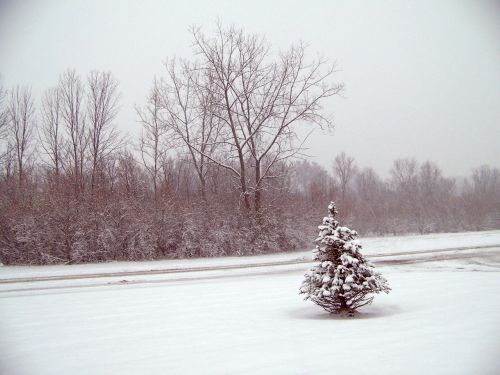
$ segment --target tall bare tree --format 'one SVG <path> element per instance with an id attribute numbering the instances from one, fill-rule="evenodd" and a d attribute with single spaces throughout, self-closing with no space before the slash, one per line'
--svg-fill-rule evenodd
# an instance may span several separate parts
<path id="1" fill-rule="evenodd" d="M 333 162 L 333 171 L 338 183 L 339 188 L 341 196 L 341 203 L 345 201 L 349 185 L 355 176 L 357 172 L 357 168 L 353 157 L 347 156 L 345 152 L 341 152 L 340 154 L 336 156 Z"/>
<path id="2" fill-rule="evenodd" d="M 392 188 L 392 196 L 393 212 L 394 216 L 400 218 L 399 223 L 405 229 L 399 228 L 397 230 L 421 230 L 422 226 L 424 222 L 422 212 L 418 198 L 419 194 L 418 173 L 419 164 L 414 158 L 402 158 L 394 160 L 390 173 L 391 177 L 390 184 Z"/>
<path id="3" fill-rule="evenodd" d="M 7 137 L 8 113 L 7 111 L 6 102 L 7 93 L 3 86 L 3 82 L 1 80 L 1 75 L 0 78 L 0 163 L 7 157 L 8 151 L 8 143 L 3 144 Z"/>
<path id="4" fill-rule="evenodd" d="M 207 158 L 218 165 L 231 171 L 238 180 L 244 207 L 248 210 L 252 209 L 251 196 L 253 194 L 253 209 L 260 212 L 263 191 L 267 179 L 274 178 L 273 167 L 278 163 L 300 153 L 301 145 L 296 143 L 295 125 L 302 122 L 317 124 L 324 127 L 332 126 L 331 116 L 324 113 L 322 106 L 326 98 L 340 94 L 343 88 L 342 84 L 328 82 L 335 71 L 335 66 L 322 58 L 308 63 L 305 57 L 305 47 L 301 45 L 293 46 L 287 51 L 279 54 L 277 59 L 272 58 L 269 46 L 265 40 L 255 35 L 246 34 L 241 30 L 234 27 L 224 28 L 219 23 L 215 36 L 211 38 L 206 36 L 197 28 L 192 30 L 195 51 L 201 59 L 200 65 L 214 81 L 216 104 L 214 113 L 224 125 L 218 143 L 226 146 L 225 158 L 210 156 L 204 153 Z"/>
<path id="5" fill-rule="evenodd" d="M 0 77 L 0 141 L 1 141 L 6 137 L 7 121 L 7 110 L 5 107 L 6 91 L 3 86 L 3 84 L 1 80 L 1 75 Z M 2 155 L 0 150 L 0 157 Z"/>
<path id="6" fill-rule="evenodd" d="M 465 181 L 463 189 L 463 204 L 468 217 L 467 219 L 475 230 L 479 230 L 493 227 L 491 220 L 496 213 L 498 222 L 500 222 L 500 170 L 495 167 L 491 167 L 487 165 L 483 165 L 473 169 L 471 177 Z"/>
<path id="7" fill-rule="evenodd" d="M 136 111 L 139 117 L 142 128 L 139 142 L 139 146 L 142 162 L 148 173 L 152 181 L 155 200 L 157 200 L 159 191 L 158 187 L 160 179 L 161 165 L 161 161 L 168 151 L 167 138 L 167 129 L 161 118 L 162 99 L 158 83 L 155 78 L 153 86 L 147 99 L 146 105 L 142 108 L 136 107 Z"/>
<path id="8" fill-rule="evenodd" d="M 303 160 L 292 164 L 292 171 L 290 184 L 294 192 L 304 194 L 308 197 L 307 204 L 310 207 L 312 202 L 316 208 L 325 204 L 323 202 L 332 199 L 334 192 L 334 182 L 332 178 L 324 168 L 315 162 L 310 162 L 306 160 Z"/>
<path id="9" fill-rule="evenodd" d="M 390 171 L 393 186 L 396 190 L 400 190 L 404 192 L 408 195 L 412 194 L 416 192 L 417 184 L 417 180 L 418 164 L 415 159 L 405 158 L 400 159 L 396 159 L 393 163 L 393 165 Z"/>
<path id="10" fill-rule="evenodd" d="M 35 126 L 35 112 L 34 103 L 32 96 L 31 88 L 27 87 L 17 87 L 10 91 L 8 107 L 8 116 L 10 139 L 15 152 L 18 178 L 21 184 L 25 178 L 25 163 L 33 141 L 33 130 Z"/>
<path id="11" fill-rule="evenodd" d="M 61 91 L 58 87 L 47 89 L 42 98 L 42 108 L 41 125 L 39 129 L 41 145 L 45 153 L 50 158 L 50 163 L 56 177 L 59 178 L 63 160 L 63 152 L 64 146 L 62 126 L 62 96 Z"/>
<path id="12" fill-rule="evenodd" d="M 418 208 L 420 208 L 422 220 L 426 225 L 419 228 L 421 232 L 433 231 L 437 229 L 443 230 L 443 225 L 448 222 L 449 210 L 453 206 L 451 198 L 454 196 L 455 182 L 453 179 L 444 177 L 440 168 L 434 162 L 426 161 L 420 167 L 418 175 L 418 196 L 414 198 L 418 200 Z"/>
<path id="13" fill-rule="evenodd" d="M 357 173 L 354 180 L 355 184 L 356 198 L 356 211 L 363 214 L 357 216 L 357 220 L 361 226 L 376 233 L 383 232 L 386 227 L 387 213 L 388 209 L 385 198 L 386 186 L 375 171 L 371 168 L 364 168 Z"/>
<path id="14" fill-rule="evenodd" d="M 162 87 L 162 104 L 165 114 L 164 123 L 171 132 L 173 137 L 186 147 L 188 158 L 194 169 L 198 178 L 200 194 L 206 200 L 207 175 L 210 170 L 211 163 L 218 149 L 217 143 L 221 122 L 215 114 L 214 84 L 209 72 L 203 70 L 188 61 L 183 60 L 179 61 L 173 60 L 166 63 L 167 78 Z"/>
<path id="15" fill-rule="evenodd" d="M 84 188 L 84 172 L 85 154 L 88 144 L 88 135 L 86 131 L 86 122 L 84 108 L 84 87 L 79 77 L 74 70 L 67 70 L 60 78 L 59 87 L 61 98 L 61 112 L 65 129 L 68 135 L 68 145 L 71 162 L 71 172 L 73 179 L 74 189 L 77 196 Z"/>
<path id="16" fill-rule="evenodd" d="M 118 111 L 118 103 L 119 97 L 117 81 L 110 72 L 103 72 L 93 71 L 89 74 L 87 82 L 88 84 L 87 107 L 89 148 L 91 159 L 91 189 L 95 188 L 98 173 L 106 156 L 111 152 L 115 151 L 121 144 L 120 138 L 116 128 L 113 123 Z"/>

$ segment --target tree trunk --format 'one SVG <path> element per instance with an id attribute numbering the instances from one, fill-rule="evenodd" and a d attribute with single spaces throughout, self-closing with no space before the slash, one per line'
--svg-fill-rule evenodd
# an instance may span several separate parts
<path id="1" fill-rule="evenodd" d="M 259 213 L 261 208 L 261 180 L 260 182 L 261 176 L 261 165 L 260 160 L 256 160 L 255 169 L 255 183 L 254 204 L 254 209 L 256 213 Z"/>

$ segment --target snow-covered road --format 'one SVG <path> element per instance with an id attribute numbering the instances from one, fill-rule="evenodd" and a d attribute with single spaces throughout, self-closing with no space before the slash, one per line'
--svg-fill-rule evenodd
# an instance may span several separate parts
<path id="1" fill-rule="evenodd" d="M 228 264 L 178 268 L 164 268 L 129 271 L 122 271 L 93 273 L 35 276 L 31 277 L 20 277 L 0 278 L 0 295 L 8 293 L 21 292 L 28 292 L 74 288 L 97 287 L 117 285 L 150 284 L 195 280 L 206 280 L 233 277 L 255 276 L 260 275 L 264 276 L 302 271 L 315 263 L 309 257 L 298 256 L 294 253 L 282 254 L 282 259 L 264 262 L 257 260 L 265 257 L 242 258 L 253 262 L 244 263 Z M 500 268 L 500 245 L 486 245 L 488 246 L 465 247 L 416 251 L 373 254 L 369 257 L 376 266 L 389 265 L 393 266 L 411 264 L 425 263 L 427 267 L 438 267 L 442 265 L 435 263 L 444 260 L 462 262 L 468 259 L 467 265 L 469 270 L 495 270 Z M 447 262 L 445 267 L 449 267 L 451 262 Z M 465 269 L 463 266 L 457 269 Z"/>
<path id="2" fill-rule="evenodd" d="M 368 255 L 388 280 L 393 290 L 389 295 L 380 295 L 355 318 L 334 318 L 298 296 L 298 290 L 309 253 L 282 254 L 249 258 L 232 258 L 204 260 L 45 267 L 1 267 L 0 272 L 0 334 L 0 374 L 317 374 L 327 373 L 390 374 L 500 374 L 500 247 L 500 231 L 477 234 L 432 235 L 433 241 L 425 237 L 388 238 L 363 241 Z M 35 283 L 21 278 L 40 278 Z M 113 273 L 96 278 L 91 275 Z M 161 273 L 161 269 L 178 270 Z"/>

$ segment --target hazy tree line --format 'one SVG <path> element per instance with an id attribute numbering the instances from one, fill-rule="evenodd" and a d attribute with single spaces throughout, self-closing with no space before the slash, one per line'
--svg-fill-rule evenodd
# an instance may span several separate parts
<path id="1" fill-rule="evenodd" d="M 264 39 L 237 29 L 219 27 L 212 37 L 192 28 L 193 56 L 190 60 L 174 59 L 166 62 L 163 76 L 155 79 L 145 103 L 136 107 L 137 123 L 141 130 L 139 140 L 126 139 L 115 127 L 120 98 L 118 81 L 110 72 L 94 71 L 82 76 L 72 69 L 62 73 L 58 81 L 36 101 L 29 87 L 0 88 L 0 261 L 5 264 L 26 263 L 41 264 L 250 254 L 292 250 L 308 246 L 314 237 L 317 216 L 323 214 L 325 202 L 336 200 L 344 220 L 364 234 L 477 230 L 500 227 L 500 171 L 486 166 L 475 169 L 470 177 L 462 179 L 445 178 L 435 164 L 427 162 L 420 165 L 412 159 L 395 160 L 389 179 L 382 179 L 370 168 L 360 169 L 353 158 L 341 153 L 333 161 L 330 170 L 300 159 L 303 140 L 297 138 L 296 125 L 330 128 L 332 123 L 325 100 L 342 92 L 343 84 L 332 81 L 336 66 L 322 59 L 306 60 L 304 45 L 297 45 L 275 54 Z"/>
<path id="2" fill-rule="evenodd" d="M 291 185 L 294 193 L 301 198 L 295 201 L 300 202 L 303 214 L 308 215 L 313 209 L 320 213 L 325 201 L 330 196 L 337 202 L 342 220 L 362 233 L 378 235 L 389 234 L 446 232 L 496 229 L 500 228 L 500 169 L 484 165 L 474 169 L 470 176 L 457 178 L 444 177 L 440 168 L 432 161 L 418 163 L 415 159 L 405 158 L 394 160 L 389 177 L 383 179 L 371 168 L 359 168 L 354 159 L 343 152 L 335 156 L 330 172 L 315 163 L 304 161 L 294 163 Z"/>

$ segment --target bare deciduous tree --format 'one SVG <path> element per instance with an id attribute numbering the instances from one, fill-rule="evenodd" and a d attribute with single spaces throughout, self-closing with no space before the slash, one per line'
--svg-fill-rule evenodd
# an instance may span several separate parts
<path id="1" fill-rule="evenodd" d="M 420 167 L 418 178 L 418 194 L 414 199 L 419 201 L 416 205 L 420 211 L 421 221 L 419 228 L 420 232 L 429 232 L 437 230 L 442 230 L 444 223 L 448 222 L 449 211 L 452 206 L 452 202 L 450 198 L 454 197 L 455 181 L 452 179 L 443 177 L 441 169 L 434 162 L 426 161 Z"/>
<path id="2" fill-rule="evenodd" d="M 500 223 L 500 170 L 497 168 L 483 165 L 473 170 L 471 178 L 466 180 L 464 186 L 463 202 L 468 220 L 473 229 L 478 230 L 493 227 L 490 222 L 496 213 L 497 219 Z"/>
<path id="3" fill-rule="evenodd" d="M 113 121 L 118 111 L 118 101 L 119 97 L 118 88 L 118 84 L 110 72 L 104 72 L 92 71 L 88 77 L 88 87 L 87 104 L 89 149 L 91 161 L 91 189 L 95 188 L 98 173 L 106 156 L 111 152 L 115 151 L 121 144 L 118 132 L 113 125 Z"/>
<path id="4" fill-rule="evenodd" d="M 420 196 L 421 200 L 426 202 L 429 206 L 428 208 L 439 206 L 446 203 L 445 201 L 446 197 L 453 195 L 455 187 L 455 182 L 453 179 L 444 177 L 441 170 L 434 162 L 426 161 L 420 167 L 418 177 Z"/>
<path id="5" fill-rule="evenodd" d="M 326 98 L 340 94 L 343 88 L 342 84 L 330 83 L 329 80 L 335 71 L 335 66 L 322 59 L 307 63 L 305 56 L 305 49 L 303 45 L 293 46 L 287 51 L 280 54 L 277 60 L 272 60 L 269 47 L 265 40 L 255 35 L 248 35 L 233 26 L 225 30 L 219 24 L 215 37 L 208 38 L 197 29 L 192 29 L 195 51 L 201 58 L 201 66 L 214 81 L 214 94 L 217 99 L 215 112 L 224 126 L 223 137 L 217 142 L 226 146 L 225 158 L 216 158 L 206 155 L 211 161 L 231 171 L 239 181 L 239 186 L 246 210 L 250 210 L 252 206 L 250 197 L 253 193 L 253 209 L 258 212 L 261 207 L 261 196 L 266 180 L 274 177 L 273 168 L 276 164 L 293 156 L 300 152 L 301 147 L 295 143 L 296 139 L 295 125 L 301 122 L 315 123 L 321 126 L 328 127 L 332 126 L 331 117 L 323 113 L 322 104 Z"/>
<path id="6" fill-rule="evenodd" d="M 48 156 L 56 178 L 60 176 L 61 165 L 63 161 L 63 151 L 64 147 L 62 127 L 62 107 L 62 95 L 58 87 L 47 90 L 44 94 L 42 100 L 42 108 L 41 125 L 39 129 L 41 145 L 46 155 Z"/>
<path id="7" fill-rule="evenodd" d="M 8 126 L 10 142 L 14 149 L 16 157 L 16 165 L 19 182 L 23 183 L 25 176 L 25 163 L 32 144 L 32 140 L 33 130 L 35 126 L 34 119 L 35 114 L 34 103 L 32 97 L 31 88 L 18 86 L 10 92 L 8 107 Z"/>
<path id="8" fill-rule="evenodd" d="M 74 70 L 69 70 L 60 77 L 59 87 L 61 98 L 61 111 L 69 141 L 68 145 L 71 162 L 71 172 L 73 179 L 74 189 L 77 196 L 84 188 L 84 168 L 85 154 L 88 144 L 88 136 L 86 130 L 86 122 L 84 110 L 84 88 L 80 79 Z"/>
<path id="9" fill-rule="evenodd" d="M 420 211 L 418 207 L 417 208 L 418 203 L 415 198 L 418 196 L 418 164 L 415 159 L 405 158 L 394 160 L 394 163 L 390 171 L 392 191 L 393 191 L 392 203 L 394 207 L 393 215 L 400 218 L 403 217 L 408 222 L 405 223 L 400 220 L 400 225 L 407 228 L 417 222 L 421 222 Z M 400 228 L 394 228 L 398 230 Z"/>
<path id="10" fill-rule="evenodd" d="M 390 171 L 394 188 L 400 189 L 408 194 L 414 193 L 417 186 L 417 176 L 418 164 L 415 159 L 404 158 L 406 159 L 397 159 L 393 162 L 393 166 Z"/>
<path id="11" fill-rule="evenodd" d="M 6 136 L 7 130 L 6 132 L 7 126 L 7 111 L 5 107 L 6 90 L 4 88 L 1 79 L 1 75 L 0 78 L 0 141 L 2 141 Z M 0 161 L 2 154 L 0 149 L 0 151 Z"/>
<path id="12" fill-rule="evenodd" d="M 136 161 L 132 153 L 128 150 L 124 150 L 117 155 L 115 164 L 117 180 L 119 184 L 119 191 L 121 191 L 127 196 L 137 197 L 145 185 L 142 181 L 145 181 L 143 171 L 140 167 L 140 163 Z"/>
<path id="13" fill-rule="evenodd" d="M 292 174 L 290 184 L 294 192 L 306 194 L 308 198 L 307 202 L 309 206 L 311 203 L 320 206 L 324 205 L 325 200 L 327 201 L 333 197 L 334 193 L 334 182 L 332 178 L 325 169 L 315 162 L 310 162 L 306 160 L 304 160 L 292 164 Z"/>
<path id="14" fill-rule="evenodd" d="M 136 107 L 136 111 L 139 117 L 142 126 L 142 130 L 139 142 L 139 146 L 142 162 L 152 180 L 155 202 L 158 198 L 158 186 L 160 177 L 161 165 L 161 159 L 165 156 L 168 149 L 166 135 L 167 129 L 161 119 L 162 100 L 157 81 L 155 79 L 153 87 L 147 99 L 146 105 L 142 108 Z"/>
<path id="15" fill-rule="evenodd" d="M 0 75 L 0 162 L 4 161 L 8 154 L 9 144 L 3 142 L 7 139 L 7 134 L 8 114 L 6 106 L 6 99 L 7 95 L 6 91 L 3 86 Z"/>
<path id="16" fill-rule="evenodd" d="M 374 207 L 378 202 L 377 201 L 381 199 L 381 191 L 383 185 L 379 177 L 375 171 L 371 168 L 365 168 L 358 173 L 357 173 L 355 181 L 357 197 L 367 209 L 374 218 L 376 218 Z"/>
<path id="17" fill-rule="evenodd" d="M 206 200 L 206 194 L 207 176 L 210 170 L 211 160 L 214 160 L 215 154 L 218 149 L 217 145 L 221 122 L 215 115 L 214 85 L 213 80 L 209 73 L 186 61 L 172 61 L 166 63 L 167 79 L 162 88 L 163 107 L 165 110 L 164 123 L 171 132 L 173 137 L 179 140 L 187 149 L 188 158 L 194 169 L 198 178 L 200 192 L 202 199 Z"/>
<path id="18" fill-rule="evenodd" d="M 5 146 L 5 151 L 2 156 L 2 160 L 1 160 L 3 165 L 2 172 L 6 180 L 8 180 L 15 175 L 16 170 L 15 166 L 16 162 L 15 161 L 14 148 L 10 142 L 8 141 Z"/>
<path id="19" fill-rule="evenodd" d="M 353 157 L 347 156 L 345 152 L 341 152 L 340 154 L 336 156 L 333 162 L 333 169 L 335 177 L 336 177 L 340 192 L 342 201 L 346 200 L 346 195 L 349 185 L 357 172 L 357 168 Z"/>

